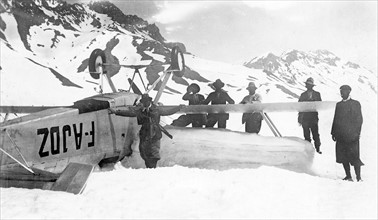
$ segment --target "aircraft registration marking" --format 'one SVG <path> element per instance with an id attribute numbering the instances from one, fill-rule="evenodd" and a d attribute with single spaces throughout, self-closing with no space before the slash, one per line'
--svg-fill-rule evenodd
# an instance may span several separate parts
<path id="1" fill-rule="evenodd" d="M 75 150 L 80 150 L 82 146 L 83 141 L 83 134 L 86 136 L 91 136 L 90 140 L 87 144 L 88 149 L 95 146 L 95 125 L 94 121 L 91 121 L 91 130 L 88 132 L 83 132 L 83 123 L 74 124 L 70 125 L 63 125 L 60 130 L 60 126 L 55 126 L 48 128 L 43 128 L 37 129 L 37 135 L 43 135 L 43 137 L 40 148 L 38 152 L 40 157 L 46 157 L 50 155 L 56 155 L 61 153 L 65 153 L 68 151 L 67 144 L 67 138 L 73 135 L 75 144 Z M 50 149 L 46 148 L 46 143 L 50 143 Z M 60 140 L 62 136 L 62 141 Z M 47 140 L 50 139 L 50 142 Z M 61 147 L 62 144 L 62 149 Z"/>

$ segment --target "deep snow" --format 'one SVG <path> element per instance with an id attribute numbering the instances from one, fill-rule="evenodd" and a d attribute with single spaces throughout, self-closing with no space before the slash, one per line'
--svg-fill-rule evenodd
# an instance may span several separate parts
<path id="1" fill-rule="evenodd" d="M 323 138 L 323 155 L 315 154 L 311 168 L 305 172 L 291 171 L 285 167 L 281 168 L 266 165 L 254 167 L 246 165 L 245 159 L 253 155 L 253 149 L 257 147 L 275 149 L 290 149 L 294 145 L 308 150 L 309 144 L 296 138 L 281 139 L 274 137 L 267 137 L 239 132 L 187 128 L 183 129 L 168 129 L 174 135 L 173 144 L 164 138 L 162 142 L 162 158 L 157 169 L 144 169 L 142 160 L 137 154 L 123 161 L 115 165 L 115 170 L 98 170 L 91 175 L 83 194 L 77 195 L 61 192 L 8 188 L 1 188 L 1 219 L 134 219 L 138 218 L 149 219 L 163 218 L 168 219 L 216 218 L 233 219 L 242 218 L 251 219 L 274 218 L 285 219 L 318 218 L 331 219 L 377 219 L 377 190 L 376 135 L 365 131 L 361 141 L 361 157 L 367 166 L 362 167 L 362 176 L 365 182 L 346 182 L 341 180 L 344 176 L 342 166 L 335 163 L 333 141 Z M 206 140 L 207 151 L 201 151 L 196 140 Z M 193 162 L 197 168 L 191 168 L 168 162 L 172 158 L 188 167 Z M 213 163 L 207 163 L 202 157 L 209 158 Z M 134 168 L 126 168 L 131 163 Z M 182 149 L 184 154 L 177 154 Z M 224 152 L 220 148 L 229 149 Z M 237 155 L 239 159 L 231 157 Z M 286 146 L 290 142 L 292 146 Z"/>
<path id="2" fill-rule="evenodd" d="M 350 84 L 353 88 L 351 96 L 361 102 L 364 119 L 361 141 L 361 158 L 366 165 L 362 167 L 363 182 L 346 182 L 339 179 L 344 177 L 342 166 L 335 163 L 334 143 L 329 135 L 333 116 L 333 109 L 318 113 L 323 155 L 313 154 L 313 149 L 302 140 L 302 129 L 296 124 L 296 112 L 269 114 L 285 139 L 274 138 L 265 123 L 259 136 L 229 131 L 185 129 L 171 130 L 175 137 L 172 141 L 164 138 L 161 151 L 163 157 L 155 170 L 142 169 L 143 163 L 137 154 L 117 164 L 114 170 L 98 170 L 92 174 L 83 195 L 74 195 L 62 192 L 8 188 L 0 188 L 0 219 L 7 219 L 127 219 L 143 218 L 186 219 L 191 218 L 260 219 L 264 218 L 295 219 L 305 218 L 344 219 L 377 219 L 377 94 L 359 81 L 360 72 L 345 73 L 340 66 L 334 67 L 331 75 L 322 75 L 322 65 L 310 71 L 317 85 L 315 89 L 321 92 L 323 100 L 339 101 L 338 87 L 342 84 Z M 2 14 L 2 18 L 7 25 L 4 33 L 15 50 L 11 50 L 1 41 L 1 52 L 7 56 L 1 59 L 1 105 L 71 105 L 74 101 L 94 94 L 93 84 L 83 82 L 90 77 L 76 74 L 76 68 L 89 54 L 83 52 L 86 45 L 93 37 L 97 38 L 90 49 L 101 48 L 106 40 L 114 37 L 114 33 L 106 31 L 103 35 L 81 27 L 82 33 L 78 39 L 73 37 L 74 33 L 66 33 L 67 42 L 62 42 L 53 50 L 46 47 L 32 47 L 33 51 L 57 59 L 50 60 L 35 56 L 25 49 L 17 34 L 17 24 L 12 16 Z M 246 87 L 252 75 L 259 87 L 257 92 L 263 94 L 263 102 L 298 101 L 288 97 L 274 85 L 291 86 L 290 90 L 299 95 L 304 89 L 299 83 L 311 75 L 299 75 L 296 85 L 270 81 L 264 72 L 242 66 L 204 60 L 192 55 L 185 55 L 186 64 L 212 81 L 221 78 L 224 82 L 236 87 L 225 87 L 237 104 L 247 94 Z M 112 52 L 127 64 L 149 64 L 143 61 L 131 44 L 132 38 L 130 32 L 118 37 L 121 45 Z M 73 82 L 81 85 L 84 89 L 63 87 L 47 68 L 41 68 L 29 75 L 37 66 L 26 59 L 32 59 L 46 66 L 54 66 Z M 280 149 L 295 149 L 292 162 L 305 166 L 291 167 L 281 163 L 271 153 Z M 112 78 L 117 88 L 128 89 L 127 77 L 132 75 L 132 70 L 126 69 Z M 240 114 L 231 114 L 227 127 L 234 131 L 243 131 Z M 185 104 L 179 95 L 164 94 L 161 99 L 164 104 Z M 43 27 L 33 27 L 40 42 L 49 42 L 51 35 L 49 30 L 42 32 Z M 178 91 L 185 91 L 186 87 L 169 81 L 168 86 Z M 206 83 L 200 83 L 201 93 L 207 95 L 211 90 Z M 263 164 L 248 164 L 247 159 L 265 159 Z M 67 54 L 67 43 L 74 39 L 75 47 Z M 162 119 L 167 125 L 179 115 L 173 115 Z M 306 67 L 299 63 L 298 72 L 307 72 Z M 376 74 L 367 80 L 376 86 Z M 110 20 L 105 16 L 99 16 L 103 23 Z M 70 65 L 61 65 L 62 60 L 70 60 Z M 159 55 L 151 53 L 155 59 L 159 59 Z M 264 154 L 260 149 L 272 150 Z M 188 79 L 189 84 L 198 81 Z M 32 46 L 38 42 L 31 42 Z M 140 82 L 136 82 L 141 89 Z"/>

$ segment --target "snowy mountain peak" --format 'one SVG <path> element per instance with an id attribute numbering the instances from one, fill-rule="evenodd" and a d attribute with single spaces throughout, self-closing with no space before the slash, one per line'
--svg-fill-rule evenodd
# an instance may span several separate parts
<path id="1" fill-rule="evenodd" d="M 146 68 L 140 70 L 145 84 L 152 85 L 170 61 L 170 51 L 173 46 L 179 46 L 185 54 L 186 71 L 183 77 L 173 77 L 165 89 L 165 104 L 176 104 L 182 101 L 181 97 L 190 83 L 197 83 L 205 96 L 212 91 L 208 84 L 220 78 L 226 84 L 224 89 L 237 99 L 244 94 L 246 85 L 252 80 L 260 85 L 259 90 L 267 101 L 297 100 L 304 87 L 303 83 L 308 76 L 314 77 L 318 87 L 338 88 L 338 84 L 348 79 L 364 93 L 376 95 L 376 76 L 354 63 L 344 62 L 334 54 L 326 50 L 320 50 L 305 52 L 294 49 L 286 51 L 279 56 L 269 53 L 238 66 L 219 62 L 204 60 L 187 52 L 184 44 L 177 42 L 166 42 L 155 24 L 151 24 L 135 15 L 126 15 L 109 1 L 92 1 L 86 4 L 70 4 L 57 0 L 31 0 L 25 1 L 1 0 L 4 12 L 0 14 L 0 35 L 2 47 L 2 56 L 9 59 L 2 59 L 0 68 L 2 81 L 1 96 L 3 104 L 46 105 L 63 105 L 94 94 L 94 84 L 88 73 L 88 58 L 93 50 L 99 48 L 105 51 L 107 62 L 115 64 L 106 68 L 118 89 L 129 89 L 127 78 L 132 78 L 133 70 L 121 67 L 116 64 L 131 65 L 154 64 Z M 18 103 L 18 94 L 30 93 L 27 103 Z M 37 86 L 34 90 L 18 84 L 26 80 L 30 87 Z M 52 90 L 55 94 L 42 100 L 39 93 L 52 94 Z M 327 99 L 334 100 L 339 98 L 339 94 L 333 93 Z M 136 84 L 141 88 L 145 87 L 137 77 Z M 46 82 L 43 88 L 39 86 L 42 82 Z M 62 96 L 68 93 L 76 96 Z M 159 89 L 159 83 L 155 89 Z M 13 65 L 18 63 L 23 65 Z"/>
<path id="2" fill-rule="evenodd" d="M 343 60 L 333 53 L 327 50 L 318 50 L 306 52 L 293 49 L 284 52 L 279 56 L 269 53 L 263 56 L 254 58 L 243 65 L 249 68 L 261 70 L 267 74 L 271 82 L 276 81 L 282 81 L 297 88 L 304 88 L 304 81 L 310 76 L 314 78 L 317 86 L 319 87 L 324 87 L 337 88 L 343 84 L 348 84 L 361 90 L 362 94 L 364 90 L 369 91 L 376 95 L 377 93 L 377 76 L 371 71 L 361 67 L 359 65 L 352 62 Z M 287 93 L 291 97 L 295 98 L 296 96 L 284 89 L 282 91 Z M 365 97 L 361 96 L 361 100 Z M 285 86 L 286 90 L 289 87 Z"/>
<path id="3" fill-rule="evenodd" d="M 313 67 L 316 65 L 321 65 L 338 66 L 352 68 L 356 69 L 361 67 L 357 64 L 353 63 L 349 61 L 343 61 L 337 56 L 333 53 L 327 50 L 318 50 L 306 52 L 293 49 L 294 50 L 289 50 L 284 52 L 279 56 L 273 55 L 275 54 L 270 53 L 264 56 L 254 58 L 249 61 L 244 63 L 245 66 L 251 68 L 262 69 L 270 71 L 274 71 L 279 69 L 279 67 L 289 66 L 295 62 L 300 62 L 309 67 Z"/>

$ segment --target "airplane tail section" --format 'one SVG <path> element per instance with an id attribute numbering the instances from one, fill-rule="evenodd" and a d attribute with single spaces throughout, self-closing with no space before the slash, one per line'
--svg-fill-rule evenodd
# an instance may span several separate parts
<path id="1" fill-rule="evenodd" d="M 0 187 L 8 188 L 13 187 L 35 189 L 35 188 L 40 189 L 58 191 L 62 191 L 71 193 L 76 194 L 81 194 L 85 187 L 88 179 L 90 175 L 94 170 L 94 166 L 92 165 L 76 163 L 70 163 L 61 174 L 57 174 L 33 168 L 34 174 L 29 172 L 22 167 L 13 167 L 8 169 L 4 168 L 1 168 L 0 177 Z"/>
<path id="2" fill-rule="evenodd" d="M 85 187 L 90 174 L 92 173 L 94 169 L 94 165 L 75 163 L 70 163 L 52 186 L 51 190 L 56 191 L 63 191 L 75 194 L 81 194 L 83 191 Z"/>

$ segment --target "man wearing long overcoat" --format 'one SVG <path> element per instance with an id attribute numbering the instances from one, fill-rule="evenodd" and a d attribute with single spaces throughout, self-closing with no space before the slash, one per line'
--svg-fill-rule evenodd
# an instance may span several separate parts
<path id="1" fill-rule="evenodd" d="M 355 172 L 357 181 L 361 181 L 361 166 L 364 165 L 360 158 L 360 152 L 359 141 L 363 119 L 361 110 L 361 106 L 359 102 L 350 98 L 351 87 L 347 85 L 340 86 L 340 93 L 343 100 L 336 104 L 335 114 L 334 116 L 331 133 L 333 141 L 336 141 L 336 163 L 342 163 L 346 174 L 346 176 L 343 180 L 353 181 L 350 171 L 350 163 L 354 168 Z"/>

